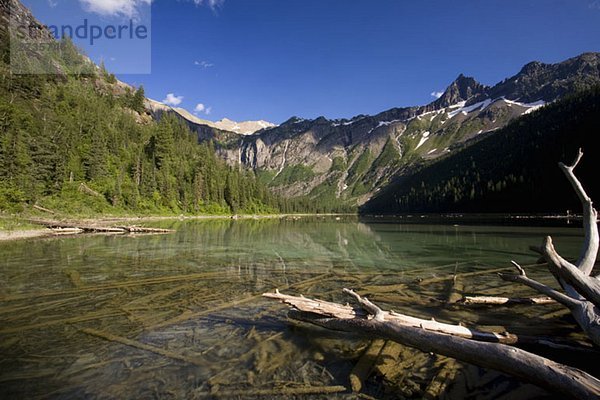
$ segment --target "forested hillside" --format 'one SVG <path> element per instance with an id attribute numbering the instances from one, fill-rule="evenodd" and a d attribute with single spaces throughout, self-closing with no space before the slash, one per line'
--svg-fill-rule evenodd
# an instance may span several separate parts
<path id="1" fill-rule="evenodd" d="M 53 54 L 52 64 L 58 66 L 58 75 L 13 75 L 10 71 L 9 41 L 5 30 L 1 30 L 0 60 L 0 211 L 19 211 L 33 204 L 68 213 L 117 213 L 130 212 L 153 213 L 260 213 L 299 210 L 299 202 L 291 203 L 271 194 L 255 177 L 253 172 L 229 166 L 216 157 L 211 143 L 198 144 L 196 135 L 180 120 L 167 116 L 156 122 L 145 114 L 143 89 L 132 90 L 117 82 L 114 76 L 86 61 L 69 41 L 61 43 L 60 51 Z M 77 75 L 67 74 L 64 65 L 75 65 L 73 58 L 81 58 L 79 65 L 88 65 Z"/>
<path id="2" fill-rule="evenodd" d="M 574 94 L 514 121 L 504 128 L 453 154 L 421 166 L 415 172 L 400 177 L 361 208 L 362 213 L 380 213 L 385 214 L 423 212 L 564 212 L 568 210 L 579 212 L 580 206 L 567 181 L 557 166 L 558 161 L 572 162 L 578 149 L 582 147 L 585 155 L 577 170 L 577 174 L 593 199 L 600 197 L 600 185 L 597 175 L 600 167 L 597 137 L 600 133 L 600 86 L 591 89 Z"/>

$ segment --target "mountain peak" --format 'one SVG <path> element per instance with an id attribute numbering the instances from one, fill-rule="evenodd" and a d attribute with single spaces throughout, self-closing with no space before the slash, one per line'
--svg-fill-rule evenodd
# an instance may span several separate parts
<path id="1" fill-rule="evenodd" d="M 287 120 L 280 125 L 286 125 L 298 123 L 304 121 L 305 121 L 305 119 L 297 116 L 292 116 Z"/>
<path id="2" fill-rule="evenodd" d="M 479 83 L 472 77 L 467 77 L 461 73 L 446 89 L 440 98 L 433 103 L 438 108 L 443 108 L 463 101 L 467 101 L 471 98 L 485 93 L 488 87 Z"/>
<path id="3" fill-rule="evenodd" d="M 584 53 L 577 56 L 555 64 L 549 64 L 538 61 L 532 61 L 523 66 L 518 74 L 499 83 L 489 90 L 489 97 L 494 98 L 504 97 L 526 103 L 541 100 L 551 102 L 568 93 L 572 93 L 584 86 L 594 84 L 600 80 L 600 53 Z"/>
<path id="4" fill-rule="evenodd" d="M 538 61 L 533 61 L 524 65 L 519 73 L 519 74 L 523 74 L 530 75 L 537 73 L 541 70 L 547 65 L 543 63 Z"/>

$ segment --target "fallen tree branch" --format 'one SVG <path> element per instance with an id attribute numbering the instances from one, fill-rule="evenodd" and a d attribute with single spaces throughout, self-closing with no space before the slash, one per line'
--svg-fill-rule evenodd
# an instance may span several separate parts
<path id="1" fill-rule="evenodd" d="M 203 366 L 204 364 L 193 358 L 154 346 L 148 345 L 141 342 L 120 336 L 90 328 L 81 328 L 80 331 L 85 334 L 100 338 L 111 342 L 115 342 L 142 350 L 154 353 L 168 358 L 199 366 Z"/>
<path id="2" fill-rule="evenodd" d="M 352 297 L 364 307 L 354 307 L 321 300 L 316 300 L 300 296 L 300 297 L 283 294 L 276 290 L 275 293 L 263 293 L 263 297 L 281 301 L 299 310 L 341 319 L 365 318 L 369 315 L 379 315 L 379 320 L 393 321 L 401 325 L 419 328 L 434 332 L 442 333 L 478 341 L 508 344 L 532 344 L 557 348 L 567 348 L 580 350 L 585 349 L 575 343 L 554 338 L 522 335 L 506 332 L 489 332 L 472 329 L 462 325 L 447 324 L 432 319 L 428 320 L 414 317 L 392 311 L 383 311 L 367 299 L 348 289 L 342 291 Z M 366 313 L 365 309 L 370 310 Z"/>
<path id="3" fill-rule="evenodd" d="M 583 297 L 597 306 L 600 306 L 600 281 L 586 274 L 580 269 L 562 258 L 556 251 L 553 245 L 552 238 L 549 236 L 545 238 L 543 246 L 544 252 L 550 260 L 549 262 L 563 280 L 575 289 Z"/>
<path id="4" fill-rule="evenodd" d="M 568 308 L 578 324 L 592 341 L 600 347 L 600 312 L 594 304 L 584 299 L 580 296 L 576 298 L 569 296 L 527 277 L 523 268 L 513 261 L 513 265 L 520 271 L 519 275 L 503 274 L 498 275 L 504 280 L 523 284 L 555 300 Z"/>
<path id="5" fill-rule="evenodd" d="M 85 183 L 81 183 L 79 186 L 78 190 L 83 193 L 96 197 L 103 197 L 103 195 L 96 191 L 88 187 Z"/>
<path id="6" fill-rule="evenodd" d="M 520 275 L 506 274 L 498 274 L 504 281 L 517 282 L 526 285 L 560 303 L 571 310 L 579 306 L 581 302 L 550 287 L 532 279 L 528 278 L 524 270 L 520 265 L 513 261 L 512 262 L 517 269 Z"/>
<path id="7" fill-rule="evenodd" d="M 56 212 L 38 205 L 36 204 L 35 203 L 32 207 L 37 210 L 45 212 L 53 215 L 57 213 Z"/>
<path id="8" fill-rule="evenodd" d="M 346 289 L 346 293 L 353 296 L 363 308 L 356 311 L 350 306 L 280 294 L 265 294 L 266 297 L 282 300 L 294 307 L 289 313 L 290 318 L 312 323 L 330 329 L 360 333 L 371 337 L 375 336 L 390 340 L 425 351 L 444 355 L 484 367 L 494 369 L 561 393 L 572 398 L 595 398 L 600 396 L 600 380 L 578 369 L 566 366 L 526 351 L 499 343 L 481 342 L 413 325 L 402 320 L 409 321 L 415 318 L 396 313 L 392 314 L 384 311 L 369 301 Z"/>
<path id="9" fill-rule="evenodd" d="M 514 305 L 539 305 L 554 304 L 557 302 L 549 297 L 522 297 L 516 298 L 496 296 L 465 296 L 457 303 L 461 304 L 474 305 L 507 305 L 505 306 Z"/>

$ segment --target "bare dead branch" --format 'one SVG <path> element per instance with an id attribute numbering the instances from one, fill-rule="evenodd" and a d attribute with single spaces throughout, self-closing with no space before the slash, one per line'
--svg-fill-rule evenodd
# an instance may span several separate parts
<path id="1" fill-rule="evenodd" d="M 511 260 L 511 264 L 512 262 L 513 266 L 515 266 L 518 271 L 520 276 L 527 277 L 525 271 L 518 263 L 513 260 Z"/>
<path id="2" fill-rule="evenodd" d="M 548 236 L 544 241 L 543 251 L 548 257 L 549 265 L 559 277 L 572 287 L 575 291 L 589 301 L 593 302 L 596 306 L 600 306 L 600 281 L 583 273 L 579 268 L 560 257 L 554 248 L 551 237 Z"/>
<path id="3" fill-rule="evenodd" d="M 291 318 L 315 324 L 330 329 L 360 333 L 370 337 L 379 337 L 390 340 L 425 351 L 444 355 L 484 367 L 494 369 L 561 393 L 571 398 L 595 398 L 600 396 L 600 381 L 592 376 L 580 370 L 563 365 L 520 349 L 496 343 L 480 342 L 403 323 L 392 314 L 382 311 L 384 319 L 371 318 L 367 315 L 342 318 L 331 316 L 331 303 L 284 295 L 264 294 L 268 297 L 283 300 L 294 307 L 288 314 Z M 314 304 L 322 304 L 327 303 L 327 308 L 322 314 L 320 308 L 314 308 Z M 362 306 L 365 302 L 357 295 L 353 295 Z M 310 312 L 304 309 L 307 300 L 313 302 L 308 305 Z M 348 306 L 336 305 L 347 310 Z"/>
<path id="4" fill-rule="evenodd" d="M 504 274 L 500 273 L 499 275 L 502 280 L 510 282 L 520 283 L 529 287 L 549 297 L 570 309 L 577 307 L 579 303 L 579 300 L 574 299 L 550 287 L 530 278 L 525 275 Z"/>
<path id="5" fill-rule="evenodd" d="M 572 165 L 568 166 L 559 162 L 559 166 L 573 187 L 583 206 L 583 225 L 585 234 L 585 238 L 583 247 L 577 263 L 578 268 L 586 275 L 590 275 L 595 263 L 598 251 L 599 241 L 600 243 L 597 222 L 597 212 L 593 207 L 592 201 L 585 191 L 581 183 L 575 175 L 573 171 L 583 156 L 583 152 L 580 148 L 577 155 Z"/>
<path id="6" fill-rule="evenodd" d="M 365 299 L 350 289 L 344 288 L 343 292 L 351 296 L 360 304 L 363 309 L 373 316 L 376 320 L 383 321 L 384 319 L 384 314 L 382 310 L 377 306 L 371 302 L 365 297 Z"/>

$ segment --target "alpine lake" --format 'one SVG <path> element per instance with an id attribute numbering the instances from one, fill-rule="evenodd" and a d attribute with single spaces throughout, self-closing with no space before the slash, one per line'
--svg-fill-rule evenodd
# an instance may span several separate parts
<path id="1" fill-rule="evenodd" d="M 527 248 L 551 234 L 561 255 L 576 259 L 583 237 L 580 222 L 529 218 L 482 220 L 474 217 L 370 219 L 353 216 L 317 216 L 249 219 L 175 220 L 145 223 L 149 226 L 175 229 L 176 233 L 155 235 L 84 235 L 46 238 L 0 243 L 0 399 L 193 399 L 197 398 L 394 399 L 398 398 L 495 399 L 553 398 L 553 394 L 499 373 L 382 340 L 369 360 L 364 355 L 377 339 L 328 330 L 287 319 L 288 306 L 262 297 L 262 293 L 275 291 L 345 303 L 351 301 L 341 290 L 350 287 L 385 309 L 491 331 L 585 339 L 566 310 L 558 305 L 473 306 L 446 303 L 456 275 L 461 279 L 463 295 L 526 297 L 536 295 L 530 289 L 500 280 L 496 272 L 512 272 L 511 259 L 522 264 L 532 278 L 556 286 L 554 279 L 545 266 L 535 265 L 539 257 Z M 592 358 L 557 350 L 542 355 L 595 372 Z M 349 378 L 359 365 L 368 372 L 359 393 L 352 392 Z"/>

